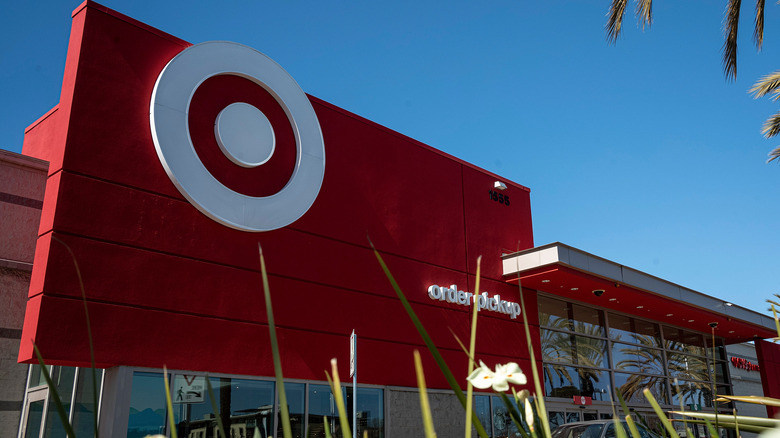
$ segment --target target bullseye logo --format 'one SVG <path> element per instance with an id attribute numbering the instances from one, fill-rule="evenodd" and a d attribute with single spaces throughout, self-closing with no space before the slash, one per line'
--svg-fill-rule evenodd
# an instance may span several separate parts
<path id="1" fill-rule="evenodd" d="M 166 172 L 179 191 L 199 210 L 215 221 L 236 229 L 247 231 L 267 231 L 285 227 L 303 216 L 315 201 L 324 179 L 325 158 L 324 143 L 319 123 L 309 99 L 287 72 L 272 60 L 256 50 L 236 43 L 215 41 L 191 46 L 174 57 L 161 72 L 154 87 L 150 108 L 150 126 L 157 154 Z M 217 76 L 236 76 L 247 80 L 268 92 L 283 111 L 294 136 L 295 161 L 291 177 L 280 190 L 267 196 L 247 195 L 226 186 L 209 171 L 199 156 L 191 136 L 189 112 L 193 97 L 202 83 Z M 214 120 L 213 134 L 221 153 L 238 169 L 264 169 L 278 152 L 277 131 L 263 111 L 250 103 L 237 101 L 223 107 Z"/>

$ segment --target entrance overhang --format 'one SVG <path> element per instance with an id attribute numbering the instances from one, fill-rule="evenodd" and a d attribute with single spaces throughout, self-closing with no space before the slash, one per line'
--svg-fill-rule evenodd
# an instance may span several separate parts
<path id="1" fill-rule="evenodd" d="M 523 287 L 608 309 L 661 323 L 710 334 L 710 323 L 717 323 L 714 335 L 724 338 L 727 344 L 777 337 L 774 320 L 769 317 L 721 299 L 715 298 L 558 242 L 503 256 L 503 273 L 507 282 L 516 283 L 520 281 Z"/>

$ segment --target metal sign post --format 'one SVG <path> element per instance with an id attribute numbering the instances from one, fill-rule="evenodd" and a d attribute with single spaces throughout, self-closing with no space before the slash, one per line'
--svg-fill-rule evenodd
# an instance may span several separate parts
<path id="1" fill-rule="evenodd" d="M 354 329 L 353 330 L 350 337 L 350 375 L 353 379 L 353 394 L 352 398 L 353 406 L 353 425 L 352 430 L 353 438 L 357 438 L 357 391 L 356 352 L 356 335 Z"/>

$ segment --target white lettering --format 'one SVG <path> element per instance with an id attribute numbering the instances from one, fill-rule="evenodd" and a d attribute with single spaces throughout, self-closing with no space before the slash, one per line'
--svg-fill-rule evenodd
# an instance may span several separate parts
<path id="1" fill-rule="evenodd" d="M 454 284 L 449 287 L 434 285 L 428 286 L 428 294 L 430 299 L 435 300 L 444 301 L 455 304 L 467 306 L 476 305 L 479 312 L 484 309 L 495 312 L 510 315 L 511 319 L 516 319 L 521 312 L 521 307 L 518 303 L 501 299 L 501 295 L 497 294 L 491 297 L 488 292 L 484 292 L 477 294 L 460 290 Z"/>

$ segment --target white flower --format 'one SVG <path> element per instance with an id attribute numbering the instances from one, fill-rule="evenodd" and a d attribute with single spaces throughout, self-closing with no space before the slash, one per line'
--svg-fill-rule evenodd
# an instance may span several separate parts
<path id="1" fill-rule="evenodd" d="M 511 362 L 505 365 L 497 364 L 494 372 L 489 369 L 481 360 L 480 366 L 473 371 L 466 379 L 475 387 L 481 389 L 485 389 L 492 386 L 493 390 L 497 392 L 506 392 L 509 388 L 509 383 L 521 385 L 528 383 L 526 377 L 522 372 L 517 363 Z"/>

